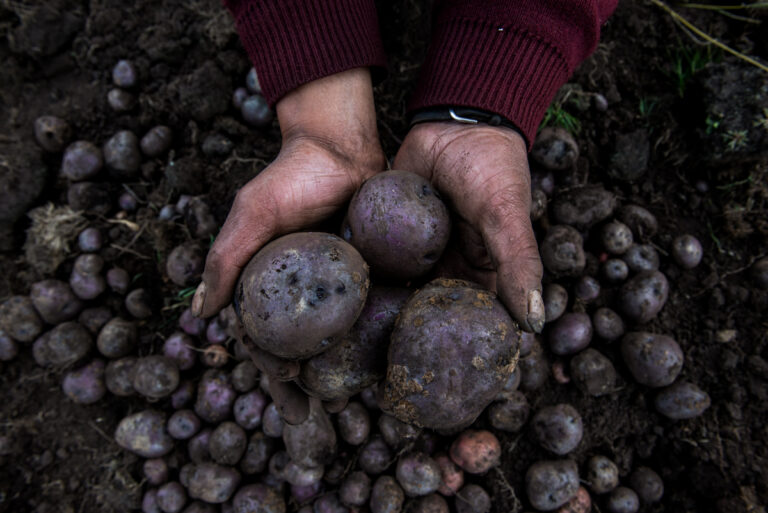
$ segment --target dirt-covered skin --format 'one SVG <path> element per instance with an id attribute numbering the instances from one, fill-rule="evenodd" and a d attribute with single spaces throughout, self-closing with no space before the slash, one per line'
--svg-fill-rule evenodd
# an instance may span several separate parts
<path id="1" fill-rule="evenodd" d="M 495 295 L 471 283 L 458 280 L 436 279 L 412 296 L 403 308 L 393 330 L 389 351 L 387 375 L 379 391 L 381 407 L 402 421 L 442 430 L 458 429 L 470 424 L 502 389 L 517 362 L 520 331 Z"/>
<path id="2" fill-rule="evenodd" d="M 368 267 L 358 252 L 350 245 L 334 235 L 315 232 L 307 232 L 286 235 L 264 246 L 244 268 L 235 290 L 234 305 L 248 335 L 258 347 L 279 357 L 292 359 L 309 357 L 328 349 L 332 343 L 330 337 L 338 337 L 351 328 L 362 309 L 369 290 Z"/>

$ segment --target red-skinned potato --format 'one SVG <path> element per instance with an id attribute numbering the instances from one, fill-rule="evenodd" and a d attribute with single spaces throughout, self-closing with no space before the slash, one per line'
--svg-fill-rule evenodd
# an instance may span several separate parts
<path id="1" fill-rule="evenodd" d="M 482 430 L 467 430 L 460 434 L 452 443 L 449 454 L 452 460 L 463 469 L 467 472 L 474 474 L 481 474 L 487 472 L 491 468 L 499 464 L 501 455 L 501 447 L 499 441 L 490 431 Z"/>
<path id="2" fill-rule="evenodd" d="M 441 482 L 437 492 L 445 496 L 452 496 L 464 485 L 464 471 L 457 465 L 453 461 L 446 453 L 438 453 L 433 458 L 440 470 Z"/>
<path id="3" fill-rule="evenodd" d="M 589 492 L 581 485 L 574 496 L 556 511 L 559 513 L 590 513 L 592 504 Z"/>

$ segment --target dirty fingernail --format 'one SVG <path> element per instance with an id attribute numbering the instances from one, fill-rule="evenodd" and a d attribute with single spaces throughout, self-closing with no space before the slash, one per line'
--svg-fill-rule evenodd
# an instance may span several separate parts
<path id="1" fill-rule="evenodd" d="M 545 320 L 545 310 L 541 292 L 538 290 L 533 290 L 528 293 L 528 311 L 526 319 L 532 330 L 537 333 L 541 333 L 543 329 Z"/>
<path id="2" fill-rule="evenodd" d="M 206 292 L 206 286 L 205 282 L 201 282 L 196 291 L 193 297 L 192 302 L 190 308 L 193 315 L 197 317 L 200 317 L 204 305 Z"/>

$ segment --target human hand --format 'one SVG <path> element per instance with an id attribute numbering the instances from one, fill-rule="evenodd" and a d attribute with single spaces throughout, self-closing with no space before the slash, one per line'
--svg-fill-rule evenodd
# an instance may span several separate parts
<path id="1" fill-rule="evenodd" d="M 542 266 L 530 218 L 531 187 L 525 142 L 521 136 L 509 128 L 441 122 L 432 122 L 415 125 L 407 135 L 394 161 L 394 168 L 415 172 L 430 180 L 442 194 L 455 215 L 454 237 L 445 252 L 438 271 L 442 275 L 466 277 L 496 292 L 525 331 L 541 332 L 545 318 L 541 289 Z"/>

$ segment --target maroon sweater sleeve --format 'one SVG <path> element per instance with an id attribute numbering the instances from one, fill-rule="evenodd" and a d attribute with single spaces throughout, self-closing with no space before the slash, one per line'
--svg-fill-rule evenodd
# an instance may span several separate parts
<path id="1" fill-rule="evenodd" d="M 357 67 L 371 67 L 380 72 L 387 64 L 379 32 L 375 6 L 372 0 L 223 0 L 232 14 L 241 40 L 257 72 L 265 98 L 272 106 L 288 92 L 307 82 Z"/>
<path id="2" fill-rule="evenodd" d="M 524 134 L 530 147 L 544 113 L 556 93 L 575 69 L 595 48 L 599 38 L 600 26 L 614 10 L 618 0 L 437 0 L 431 44 L 416 90 L 409 106 L 409 111 L 438 106 L 460 106 L 477 108 L 500 114 L 514 123 Z"/>

